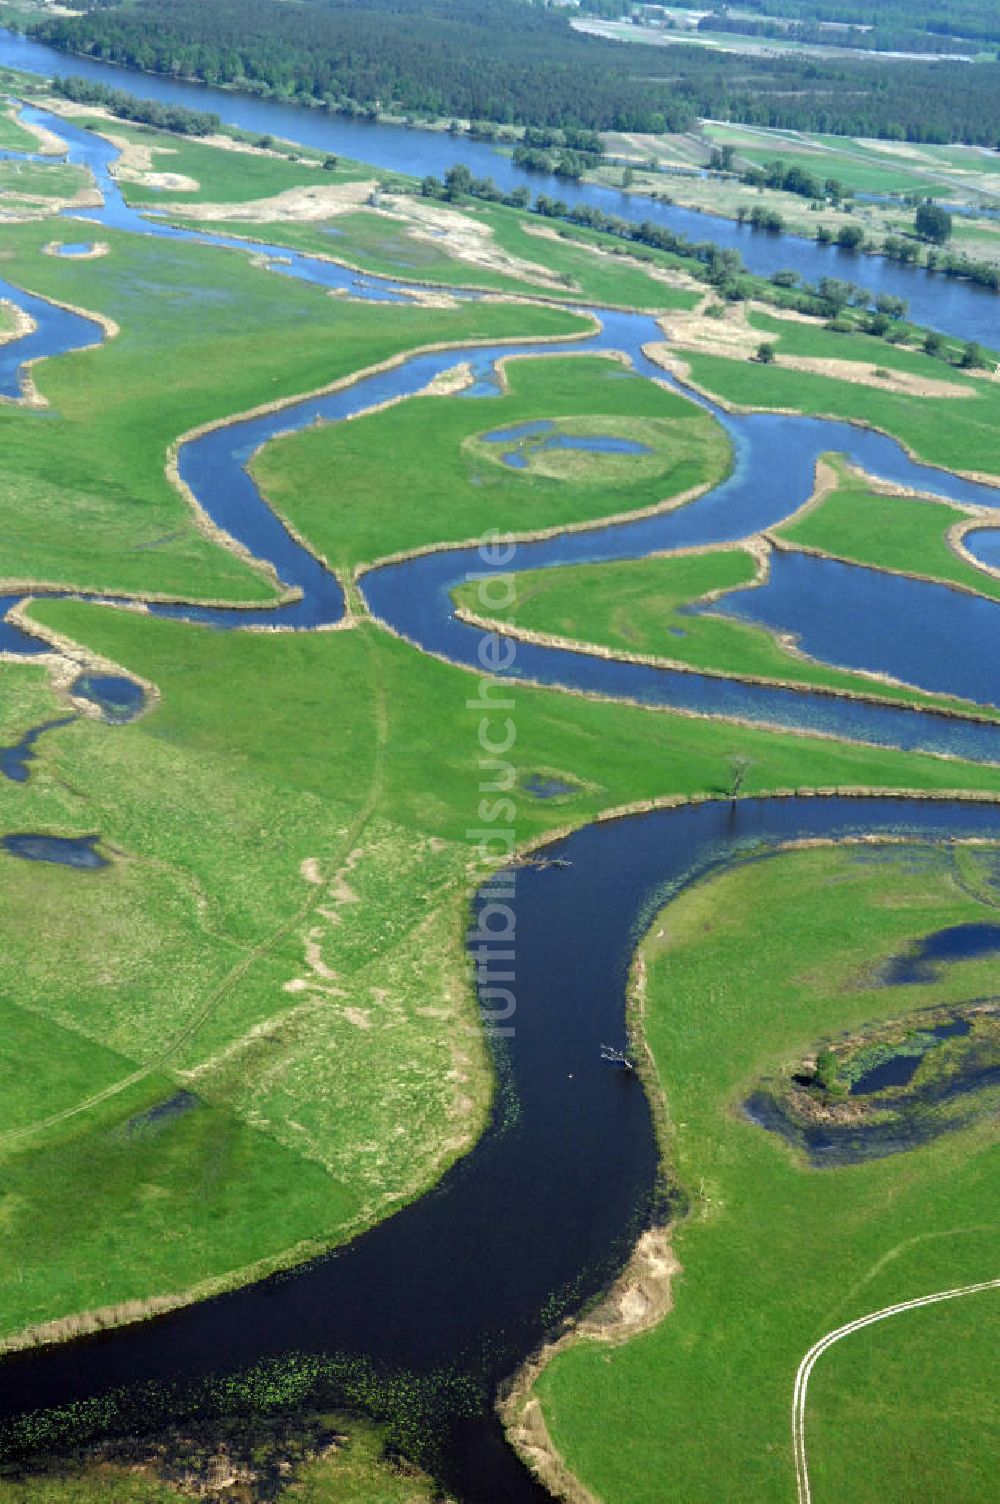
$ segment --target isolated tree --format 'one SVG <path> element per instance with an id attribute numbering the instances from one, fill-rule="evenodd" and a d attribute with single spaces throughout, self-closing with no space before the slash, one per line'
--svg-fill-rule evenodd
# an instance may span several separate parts
<path id="1" fill-rule="evenodd" d="M 941 335 L 936 331 L 931 330 L 925 335 L 923 343 L 923 349 L 926 354 L 933 357 L 940 357 L 943 351 L 944 345 L 944 341 Z"/>
<path id="2" fill-rule="evenodd" d="M 984 369 L 987 365 L 987 360 L 984 350 L 977 341 L 969 341 L 964 348 L 960 360 L 961 367 L 965 369 Z"/>
<path id="3" fill-rule="evenodd" d="M 729 790 L 730 797 L 734 799 L 738 797 L 741 791 L 752 763 L 752 759 L 744 753 L 736 753 L 731 756 L 729 760 L 731 776 Z"/>
<path id="4" fill-rule="evenodd" d="M 926 200 L 916 209 L 915 228 L 918 235 L 934 244 L 943 245 L 952 235 L 952 216 L 945 210 L 930 200 Z"/>
<path id="5" fill-rule="evenodd" d="M 766 342 L 762 342 L 757 348 L 754 358 L 761 364 L 769 364 L 774 362 L 776 357 L 775 347 L 772 343 Z"/>

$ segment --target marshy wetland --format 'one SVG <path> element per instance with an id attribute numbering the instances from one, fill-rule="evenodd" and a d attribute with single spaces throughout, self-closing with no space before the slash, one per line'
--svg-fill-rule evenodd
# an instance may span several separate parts
<path id="1" fill-rule="evenodd" d="M 995 925 L 997 816 L 996 583 L 955 591 L 942 566 L 955 511 L 991 530 L 998 386 L 979 377 L 944 420 L 933 400 L 780 369 L 690 352 L 687 383 L 642 353 L 663 336 L 652 316 L 575 301 L 428 300 L 331 262 L 143 219 L 118 196 L 109 144 L 70 124 L 65 132 L 102 187 L 102 257 L 43 256 L 53 222 L 4 226 L 3 292 L 38 328 L 3 345 L 6 550 L 0 737 L 14 771 L 0 783 L 7 1092 L 0 1129 L 3 1332 L 10 1347 L 1 1407 L 7 1456 L 53 1451 L 229 1411 L 359 1408 L 466 1500 L 544 1498 L 491 1411 L 497 1385 L 611 1282 L 649 1221 L 674 1216 L 674 1311 L 633 1343 L 566 1346 L 540 1376 L 533 1398 L 565 1463 L 606 1500 L 654 1500 L 666 1456 L 686 1500 L 726 1498 L 710 1459 L 724 1443 L 745 1498 L 784 1500 L 794 1479 L 787 1427 L 795 1363 L 833 1320 L 992 1273 L 988 1165 L 997 1086 L 989 943 L 939 961 L 931 937 Z M 484 1039 L 463 945 L 490 895 L 465 835 L 479 799 L 471 694 L 483 619 L 517 645 L 513 807 L 517 864 L 517 1026 L 513 1039 Z M 814 492 L 818 464 L 831 453 L 921 511 L 921 539 L 891 558 L 830 545 L 822 561 L 773 544 Z M 855 1083 L 892 1059 L 917 1061 L 909 1079 L 876 1083 L 854 1137 L 916 1125 L 910 1141 L 818 1172 L 808 1164 L 808 1113 L 847 1116 Z M 511 624 L 476 600 L 474 539 L 493 530 L 515 535 Z M 957 1499 L 982 1499 L 981 1451 L 959 1429 L 936 1465 Z M 850 1419 L 833 1385 L 813 1450 L 821 1486 L 832 1491 Z M 907 1412 L 886 1409 L 895 1471 L 871 1483 L 907 1498 Z M 794 1132 L 768 1133 L 742 1109 L 762 1081 Z M 642 1071 L 609 1071 L 600 1048 L 629 1029 Z M 888 596 L 894 633 L 850 632 Z M 990 1425 L 972 1354 L 956 1380 Z M 825 1048 L 840 1062 L 826 1084 L 797 1084 Z M 833 635 L 811 636 L 819 570 Z M 474 379 L 445 394 L 431 385 L 465 361 Z M 753 604 L 753 625 L 725 614 L 740 589 Z M 962 671 L 915 649 L 937 637 Z M 789 594 L 781 571 L 798 559 L 807 579 Z"/>

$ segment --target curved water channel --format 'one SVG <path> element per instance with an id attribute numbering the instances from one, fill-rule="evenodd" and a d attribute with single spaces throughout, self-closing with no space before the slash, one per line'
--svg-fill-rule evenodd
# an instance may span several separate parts
<path id="1" fill-rule="evenodd" d="M 831 449 L 885 480 L 987 508 L 1000 506 L 1000 491 L 912 461 L 893 439 L 843 423 L 763 414 L 736 417 L 697 397 L 727 431 L 737 460 L 728 481 L 676 511 L 518 545 L 516 568 L 641 557 L 660 550 L 737 540 L 776 524 L 800 506 L 812 491 L 816 460 Z M 244 465 L 267 439 L 318 420 L 339 421 L 423 388 L 434 376 L 467 356 L 480 379 L 468 401 L 494 391 L 487 379 L 496 361 L 507 353 L 551 355 L 553 346 L 524 344 L 453 350 L 418 356 L 326 396 L 314 397 L 214 430 L 180 447 L 179 473 L 214 521 L 275 569 L 299 598 L 285 606 L 244 611 L 181 604 L 150 607 L 155 613 L 225 627 L 262 624 L 303 629 L 333 624 L 343 615 L 343 592 L 335 577 L 291 535 L 263 502 Z M 1000 604 L 854 566 L 832 566 L 818 599 L 806 563 L 797 595 L 787 584 L 793 565 L 779 559 L 768 586 L 740 595 L 733 609 L 763 622 L 816 636 L 817 599 L 823 600 L 822 656 L 836 663 L 891 673 L 923 688 L 942 689 L 991 704 L 997 696 L 991 668 L 1000 642 Z M 519 643 L 517 673 L 537 683 L 571 686 L 653 704 L 838 735 L 878 744 L 1000 761 L 1000 727 L 810 692 L 749 684 L 722 676 L 682 672 Z M 480 634 L 453 615 L 449 592 L 477 568 L 476 549 L 443 550 L 370 571 L 361 586 L 371 608 L 385 623 L 426 649 L 475 668 Z M 162 225 L 127 207 L 108 168 L 117 152 L 111 144 L 55 116 L 30 108 L 25 115 L 66 139 L 71 159 L 91 168 L 106 203 L 86 216 L 103 225 L 159 238 L 248 250 L 241 240 Z M 21 303 L 39 324 L 35 334 L 0 348 L 0 394 L 16 395 L 22 359 L 92 344 L 101 334 L 90 321 L 27 296 L 0 281 L 0 295 Z M 261 245 L 253 253 L 281 260 L 280 273 L 343 288 L 369 300 L 406 298 L 405 287 L 303 255 L 286 258 L 281 247 Z M 644 357 L 641 346 L 660 335 L 649 315 L 600 310 L 601 332 L 571 349 L 626 351 L 637 375 L 676 384 Z M 961 689 L 948 683 L 943 648 L 962 640 L 968 618 L 979 648 L 961 666 Z M 23 631 L 0 624 L 0 649 L 32 651 Z M 857 630 L 869 618 L 883 624 L 879 633 Z M 879 601 L 892 594 L 892 610 L 882 610 Z M 484 429 L 496 423 L 486 407 Z"/>
<path id="2" fill-rule="evenodd" d="M 517 870 L 518 1006 L 514 1036 L 496 1047 L 502 1088 L 488 1133 L 435 1191 L 335 1254 L 287 1274 L 143 1325 L 4 1361 L 0 1397 L 8 1449 L 24 1440 L 16 1418 L 37 1408 L 78 1405 L 115 1392 L 98 1425 L 140 1430 L 158 1416 L 184 1413 L 186 1387 L 200 1379 L 303 1353 L 362 1361 L 378 1374 L 413 1373 L 440 1399 L 426 1420 L 442 1442 L 442 1472 L 463 1500 L 517 1503 L 543 1496 L 504 1444 L 489 1405 L 496 1385 L 560 1317 L 602 1286 L 622 1260 L 657 1199 L 657 1158 L 646 1097 L 631 1073 L 610 1071 L 600 1060 L 600 1044 L 622 1035 L 625 979 L 634 945 L 648 916 L 683 882 L 765 844 L 803 837 L 910 832 L 923 838 L 1000 837 L 1000 808 L 969 803 L 880 799 L 826 798 L 714 802 L 591 825 L 548 850 L 556 862 Z M 734 442 L 736 465 L 728 481 L 679 511 L 519 545 L 517 567 L 634 556 L 681 545 L 740 538 L 789 514 L 809 495 L 817 455 L 834 448 L 884 478 L 995 508 L 1000 492 L 912 463 L 893 440 L 841 424 L 772 416 L 729 417 L 709 405 Z M 263 503 L 242 465 L 268 436 L 323 418 L 331 421 L 424 386 L 431 376 L 469 354 L 483 377 L 472 392 L 487 393 L 491 366 L 511 346 L 419 357 L 348 389 L 217 430 L 182 447 L 180 470 L 213 518 L 302 592 L 297 602 L 268 611 L 217 611 L 179 604 L 154 610 L 229 629 L 261 619 L 302 629 L 334 622 L 344 609 L 340 586 L 288 535 Z M 1000 761 L 1000 728 L 806 693 L 775 690 L 519 645 L 520 671 L 536 681 L 619 694 L 641 701 Z M 395 630 L 458 663 L 473 663 L 478 636 L 452 617 L 448 591 L 470 566 L 466 550 L 444 550 L 373 570 L 363 578 L 370 606 Z M 92 322 L 0 285 L 39 321 L 37 334 L 0 349 L 0 379 L 15 393 L 25 355 L 54 354 L 96 341 Z M 602 312 L 603 329 L 583 348 L 627 350 L 639 375 L 665 376 L 643 360 L 640 346 L 656 332 L 649 318 Z M 957 596 L 908 581 L 910 610 L 946 617 Z M 110 186 L 104 222 L 153 234 L 179 234 L 132 217 Z M 37 652 L 39 643 L 7 624 L 0 628 L 0 649 Z M 1000 607 L 992 607 L 975 640 L 975 655 L 987 658 Z M 888 577 L 860 569 L 854 573 L 874 600 Z M 365 296 L 400 296 L 400 288 L 366 277 Z M 315 262 L 306 274 L 354 276 Z M 881 665 L 894 646 L 888 636 L 873 650 Z M 495 409 L 485 405 L 482 428 L 496 428 Z"/>

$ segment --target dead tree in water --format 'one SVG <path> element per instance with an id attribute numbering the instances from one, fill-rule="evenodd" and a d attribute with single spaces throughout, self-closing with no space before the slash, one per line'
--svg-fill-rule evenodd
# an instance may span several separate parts
<path id="1" fill-rule="evenodd" d="M 633 1063 L 623 1051 L 609 1045 L 602 1044 L 601 1049 L 601 1059 L 622 1066 L 630 1070 L 634 1069 Z"/>

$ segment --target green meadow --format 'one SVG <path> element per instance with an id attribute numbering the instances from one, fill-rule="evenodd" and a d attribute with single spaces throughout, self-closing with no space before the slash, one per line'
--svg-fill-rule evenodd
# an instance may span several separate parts
<path id="1" fill-rule="evenodd" d="M 9 281 L 39 295 L 55 297 L 115 320 L 121 333 L 95 347 L 34 368 L 35 384 L 62 421 L 41 423 L 37 413 L 0 405 L 0 440 L 4 457 L 0 502 L 5 578 L 113 590 L 250 603 L 275 599 L 271 579 L 199 532 L 191 508 L 164 474 L 168 447 L 185 431 L 270 402 L 310 392 L 414 347 L 439 341 L 512 338 L 572 333 L 587 327 L 580 319 L 558 309 L 463 304 L 442 310 L 400 305 L 389 319 L 378 305 L 330 299 L 321 289 L 274 275 L 251 265 L 250 255 L 107 232 L 110 254 L 85 263 L 39 254 L 53 229 L 45 223 L 5 229 L 3 273 Z"/>
<path id="2" fill-rule="evenodd" d="M 315 427 L 276 440 L 255 458 L 251 470 L 269 503 L 301 530 L 333 565 L 346 570 L 389 554 L 480 536 L 490 529 L 518 533 L 596 521 L 610 515 L 655 506 L 692 489 L 717 483 L 729 471 L 730 447 L 721 425 L 687 399 L 633 374 L 610 356 L 558 355 L 511 360 L 505 367 L 505 389 L 500 397 L 418 397 L 341 425 Z M 525 469 L 512 468 L 503 459 L 518 443 L 483 437 L 544 417 L 567 432 L 640 436 L 652 455 L 524 451 Z"/>
<path id="3" fill-rule="evenodd" d="M 621 1346 L 584 1342 L 558 1355 L 536 1386 L 553 1439 L 574 1473 L 606 1504 L 654 1504 L 668 1488 L 687 1504 L 782 1504 L 795 1494 L 789 1422 L 796 1368 L 814 1341 L 845 1322 L 898 1301 L 995 1277 L 998 1205 L 995 1136 L 987 1121 L 947 1134 L 909 1152 L 821 1171 L 807 1167 L 781 1139 L 752 1123 L 740 1107 L 756 1083 L 851 1029 L 993 991 L 995 959 L 954 962 L 920 985 L 882 986 L 879 965 L 928 933 L 959 923 L 995 922 L 995 899 L 973 897 L 947 847 L 820 847 L 747 863 L 688 889 L 656 916 L 640 951 L 647 970 L 641 1023 L 653 1060 L 667 1170 L 688 1200 L 672 1240 L 682 1271 L 673 1278 L 673 1308 L 653 1330 Z M 818 1361 L 807 1407 L 806 1436 L 815 1500 L 947 1499 L 978 1504 L 988 1495 L 1000 1410 L 988 1376 L 996 1340 L 1000 1292 L 937 1310 L 915 1312 L 846 1339 Z"/>
<path id="4" fill-rule="evenodd" d="M 950 529 L 968 520 L 969 513 L 953 505 L 871 490 L 858 474 L 839 464 L 840 484 L 811 509 L 774 530 L 775 534 L 791 544 L 871 567 L 923 575 L 995 599 L 1000 599 L 1000 580 L 966 561 L 949 545 L 946 535 Z"/>
<path id="5" fill-rule="evenodd" d="M 33 153 L 37 150 L 38 143 L 36 138 L 18 123 L 16 110 L 0 106 L 0 150 Z"/>
<path id="6" fill-rule="evenodd" d="M 167 203 L 232 203 L 272 197 L 290 189 L 316 187 L 372 178 L 372 170 L 363 164 L 340 160 L 334 170 L 323 168 L 323 154 L 304 148 L 289 148 L 280 143 L 267 150 L 244 150 L 234 142 L 230 149 L 145 126 L 99 117 L 85 117 L 74 122 L 93 131 L 147 150 L 152 156 L 149 172 L 178 174 L 193 180 L 198 187 L 157 187 L 124 179 L 119 186 L 127 203 L 139 206 Z"/>
<path id="7" fill-rule="evenodd" d="M 650 273 L 639 261 L 639 254 L 615 254 L 620 242 L 563 227 L 550 235 L 533 233 L 528 216 L 503 206 L 445 205 L 461 238 L 418 238 L 411 233 L 407 219 L 366 209 L 337 213 L 324 224 L 277 222 L 262 224 L 229 220 L 206 224 L 207 228 L 231 235 L 243 234 L 300 251 L 330 257 L 374 273 L 410 282 L 520 293 L 561 300 L 585 298 L 588 302 L 653 311 L 695 306 L 699 292 Z M 473 255 L 462 220 L 487 232 L 474 237 L 490 256 L 491 244 L 525 265 L 519 270 L 505 271 Z M 678 257 L 641 255 L 652 271 L 675 270 L 681 266 Z"/>
<path id="8" fill-rule="evenodd" d="M 827 375 L 782 366 L 781 355 L 789 336 L 782 326 L 773 365 L 685 350 L 683 357 L 695 384 L 725 401 L 751 409 L 778 409 L 843 419 L 884 431 L 901 441 L 917 460 L 946 469 L 978 472 L 1000 477 L 995 433 L 1000 414 L 1000 383 L 984 378 L 970 380 L 938 360 L 904 351 L 905 369 L 913 369 L 929 379 L 943 380 L 970 388 L 968 397 L 918 396 L 846 381 Z M 810 356 L 835 359 L 863 358 L 891 369 L 900 354 L 882 342 L 872 341 L 864 357 L 845 343 L 853 338 L 817 327 L 801 326 L 808 332 Z"/>
<path id="9" fill-rule="evenodd" d="M 456 603 L 474 615 L 494 617 L 512 624 L 515 632 L 526 631 L 598 645 L 618 653 L 682 663 L 697 670 L 860 693 L 898 702 L 980 713 L 981 708 L 959 700 L 892 686 L 877 678 L 834 668 L 794 653 L 775 632 L 715 614 L 690 615 L 687 607 L 711 604 L 720 595 L 719 611 L 725 611 L 725 592 L 750 586 L 758 576 L 758 565 L 750 552 L 739 547 L 693 554 L 657 555 L 627 561 L 522 571 L 515 576 L 515 594 L 508 607 L 497 611 L 481 605 L 475 582 L 465 583 L 454 592 Z M 967 565 L 969 575 L 980 573 Z"/>
<path id="10" fill-rule="evenodd" d="M 70 199 L 81 190 L 91 185 L 91 176 L 85 168 L 61 162 L 23 162 L 16 160 L 0 160 L 0 204 L 13 197 L 26 199 L 37 198 Z"/>

